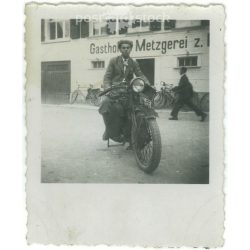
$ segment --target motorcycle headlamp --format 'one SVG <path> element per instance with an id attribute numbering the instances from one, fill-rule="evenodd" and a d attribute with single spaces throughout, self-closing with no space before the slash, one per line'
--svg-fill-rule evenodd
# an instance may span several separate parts
<path id="1" fill-rule="evenodd" d="M 143 79 L 139 78 L 136 78 L 132 81 L 131 85 L 132 83 L 132 87 L 134 91 L 138 93 L 143 91 L 145 86 L 145 83 Z"/>

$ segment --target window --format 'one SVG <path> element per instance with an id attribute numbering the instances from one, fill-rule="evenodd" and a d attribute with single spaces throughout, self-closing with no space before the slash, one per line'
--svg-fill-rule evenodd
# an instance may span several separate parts
<path id="1" fill-rule="evenodd" d="M 56 22 L 57 26 L 57 38 L 63 38 L 63 22 Z"/>
<path id="2" fill-rule="evenodd" d="M 142 32 L 149 31 L 149 22 L 138 19 L 133 19 L 135 20 L 130 21 L 128 32 L 130 33 L 137 32 Z"/>
<path id="3" fill-rule="evenodd" d="M 161 24 L 162 24 L 161 20 L 150 20 L 150 31 L 160 31 L 161 29 Z"/>
<path id="4" fill-rule="evenodd" d="M 105 66 L 105 62 L 103 61 L 98 61 L 100 60 L 96 61 L 92 61 L 92 68 L 95 69 L 103 69 Z"/>
<path id="5" fill-rule="evenodd" d="M 184 28 L 193 27 L 197 27 L 201 25 L 201 20 L 177 20 L 175 26 L 177 28 Z"/>
<path id="6" fill-rule="evenodd" d="M 198 56 L 188 56 L 186 57 L 178 57 L 178 67 L 184 67 L 182 66 L 189 67 L 194 67 L 196 66 L 197 68 L 198 64 Z"/>
<path id="7" fill-rule="evenodd" d="M 92 32 L 93 36 L 97 36 L 106 35 L 126 34 L 128 32 L 129 24 L 129 20 L 123 19 L 106 19 L 108 20 L 97 21 L 93 22 L 93 28 Z"/>
<path id="8" fill-rule="evenodd" d="M 59 39 L 64 37 L 65 36 L 64 32 L 65 32 L 64 28 L 64 24 L 63 21 L 50 21 L 49 24 L 49 40 Z"/>
<path id="9" fill-rule="evenodd" d="M 81 23 L 81 38 L 84 38 L 89 36 L 89 20 L 82 20 Z"/>
<path id="10" fill-rule="evenodd" d="M 112 19 L 105 21 L 107 22 L 106 27 L 107 25 L 107 34 L 110 35 L 115 35 L 116 33 L 116 23 L 117 25 L 116 19 Z"/>
<path id="11" fill-rule="evenodd" d="M 86 19 L 80 20 L 82 19 L 71 19 L 70 22 L 70 36 L 72 39 L 76 39 L 88 37 L 89 35 L 89 21 Z"/>
<path id="12" fill-rule="evenodd" d="M 93 34 L 94 36 L 105 35 L 107 34 L 107 25 L 106 21 L 100 21 L 98 22 L 94 22 L 93 25 Z"/>
<path id="13" fill-rule="evenodd" d="M 49 25 L 49 33 L 50 31 L 49 35 L 50 33 L 49 38 L 50 40 L 54 40 L 56 37 L 56 23 L 54 22 L 50 22 Z"/>
<path id="14" fill-rule="evenodd" d="M 141 26 L 141 21 L 142 20 L 136 19 L 132 21 L 132 28 L 136 28 Z"/>
<path id="15" fill-rule="evenodd" d="M 71 19 L 70 22 L 70 35 L 71 39 L 76 39 L 80 38 L 80 25 L 77 20 L 78 19 Z"/>
<path id="16" fill-rule="evenodd" d="M 176 20 L 164 20 L 164 30 L 167 30 L 175 28 Z"/>
<path id="17" fill-rule="evenodd" d="M 91 30 L 91 35 L 95 36 L 108 35 L 120 35 L 130 33 L 144 32 L 151 31 L 160 31 L 169 30 L 175 28 L 176 22 L 176 20 L 152 20 L 148 21 L 139 19 L 127 20 L 129 19 L 110 19 L 106 20 L 98 21 L 93 22 L 92 31 Z"/>
<path id="18" fill-rule="evenodd" d="M 118 26 L 119 34 L 126 34 L 128 31 L 129 24 L 129 20 L 118 20 L 119 28 Z"/>
<path id="19" fill-rule="evenodd" d="M 41 40 L 42 42 L 46 41 L 50 41 L 63 40 L 69 37 L 69 22 L 64 20 L 55 20 L 51 19 L 47 20 L 42 19 L 41 22 Z"/>

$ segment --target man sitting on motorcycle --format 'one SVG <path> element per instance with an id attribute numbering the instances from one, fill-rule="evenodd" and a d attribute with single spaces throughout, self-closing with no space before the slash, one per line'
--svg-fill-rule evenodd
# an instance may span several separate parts
<path id="1" fill-rule="evenodd" d="M 137 62 L 130 57 L 130 53 L 133 46 L 133 42 L 128 40 L 120 40 L 118 43 L 118 48 L 120 51 L 121 55 L 118 56 L 111 59 L 108 66 L 103 80 L 104 90 L 112 86 L 118 85 L 123 82 L 124 84 L 129 83 L 133 79 L 134 75 L 143 78 L 147 84 L 151 85 L 150 84 L 146 77 L 143 75 Z M 104 96 L 101 105 L 99 109 L 99 113 L 103 116 L 105 127 L 105 131 L 103 135 L 103 140 L 107 140 L 110 138 L 117 142 L 124 142 L 126 135 L 126 133 L 121 134 L 120 130 L 125 120 L 125 112 L 124 107 L 119 100 L 121 99 L 122 94 L 122 90 L 117 89 L 111 91 L 108 95 Z"/>

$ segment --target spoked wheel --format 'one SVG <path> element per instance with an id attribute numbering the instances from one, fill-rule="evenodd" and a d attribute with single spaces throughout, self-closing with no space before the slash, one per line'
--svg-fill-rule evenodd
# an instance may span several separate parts
<path id="1" fill-rule="evenodd" d="M 77 90 L 73 92 L 71 96 L 70 103 L 73 104 L 75 103 L 80 104 L 85 102 L 85 98 L 84 94 L 80 91 Z"/>
<path id="2" fill-rule="evenodd" d="M 78 96 L 78 91 L 76 90 L 71 94 L 70 103 L 71 104 L 75 103 L 76 100 Z"/>
<path id="3" fill-rule="evenodd" d="M 172 108 L 174 104 L 174 98 L 170 93 L 166 93 L 165 96 L 166 101 L 165 102 L 165 106 L 168 110 L 168 108 Z"/>
<path id="4" fill-rule="evenodd" d="M 133 127 L 132 132 L 132 143 L 137 163 L 142 170 L 147 173 L 151 173 L 158 167 L 161 157 L 161 140 L 159 128 L 155 119 L 150 119 L 140 118 L 137 122 L 137 128 Z"/>
<path id="5" fill-rule="evenodd" d="M 154 107 L 157 109 L 159 109 L 163 107 L 165 102 L 165 99 L 161 92 L 158 92 L 155 97 L 154 100 Z"/>

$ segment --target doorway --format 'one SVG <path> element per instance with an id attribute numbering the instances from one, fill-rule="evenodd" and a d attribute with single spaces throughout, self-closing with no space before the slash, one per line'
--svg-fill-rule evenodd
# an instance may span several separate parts
<path id="1" fill-rule="evenodd" d="M 138 63 L 143 74 L 144 74 L 151 84 L 152 85 L 156 84 L 154 83 L 155 75 L 155 59 L 153 58 L 148 58 L 146 59 L 136 59 L 136 60 Z"/>
<path id="2" fill-rule="evenodd" d="M 41 97 L 42 103 L 51 104 L 62 104 L 69 103 L 71 84 L 71 74 L 70 61 L 55 61 L 53 62 L 42 62 L 41 65 Z"/>

